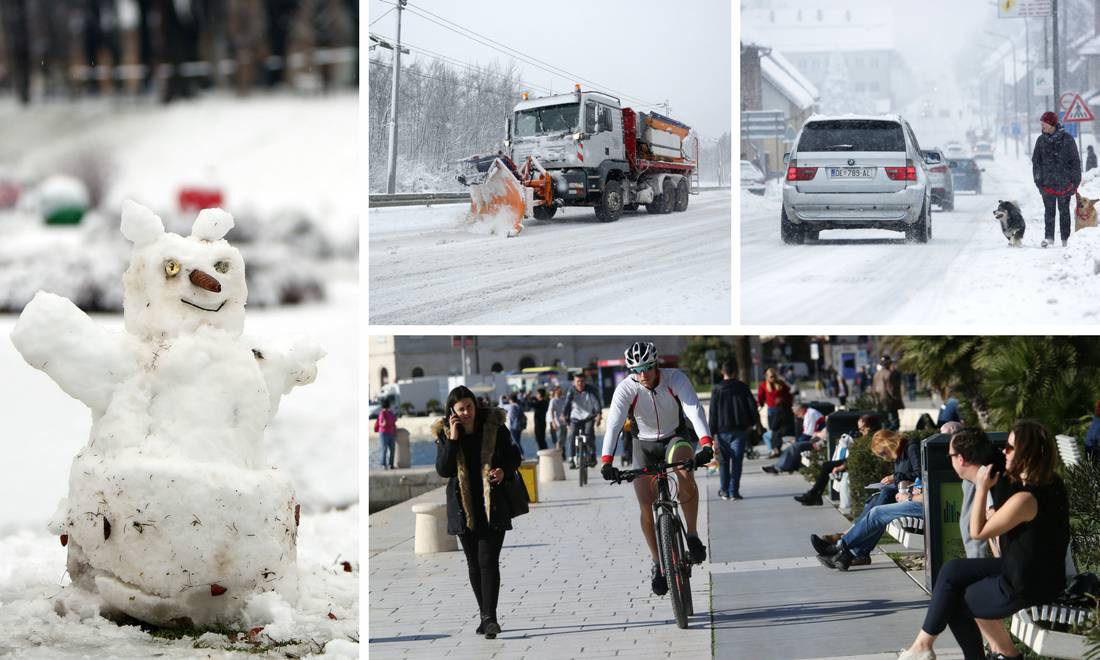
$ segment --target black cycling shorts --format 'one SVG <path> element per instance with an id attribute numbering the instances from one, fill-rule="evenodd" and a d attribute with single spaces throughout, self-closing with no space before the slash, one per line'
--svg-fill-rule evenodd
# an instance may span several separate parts
<path id="1" fill-rule="evenodd" d="M 639 469 L 656 464 L 668 462 L 668 449 L 677 442 L 683 442 L 691 446 L 686 439 L 677 436 L 673 436 L 662 440 L 650 441 L 635 439 L 633 450 L 633 456 L 632 469 Z"/>

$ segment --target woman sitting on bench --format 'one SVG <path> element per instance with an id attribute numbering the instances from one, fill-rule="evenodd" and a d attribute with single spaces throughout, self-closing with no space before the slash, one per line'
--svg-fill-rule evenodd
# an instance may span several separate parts
<path id="1" fill-rule="evenodd" d="M 1055 471 L 1058 453 L 1053 437 L 1045 427 L 1035 421 L 1017 421 L 1009 435 L 1005 449 L 1006 467 L 1004 475 L 995 474 L 990 464 L 977 471 L 975 502 L 984 502 L 988 493 L 992 492 L 995 512 L 988 520 L 985 506 L 972 506 L 969 531 L 974 539 L 1000 538 L 1002 558 L 958 559 L 947 562 L 939 572 L 924 623 L 911 647 L 899 655 L 900 660 L 934 660 L 933 644 L 946 627 L 950 627 L 967 660 L 985 658 L 982 643 L 983 634 L 990 644 L 990 658 L 1005 659 L 1020 658 L 1001 620 L 1022 609 L 1055 599 L 1065 588 L 1065 558 L 1070 535 L 1068 501 L 1065 486 Z"/>

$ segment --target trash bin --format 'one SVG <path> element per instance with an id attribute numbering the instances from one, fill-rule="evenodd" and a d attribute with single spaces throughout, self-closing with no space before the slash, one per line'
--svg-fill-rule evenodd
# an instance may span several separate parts
<path id="1" fill-rule="evenodd" d="M 925 587 L 930 593 L 940 569 L 945 562 L 955 558 L 966 557 L 959 525 L 963 497 L 961 480 L 953 468 L 948 454 L 950 434 L 936 433 L 922 441 L 921 462 L 924 487 L 925 547 Z M 988 432 L 988 436 L 995 446 L 1002 447 L 1007 443 L 1007 432 Z"/>
<path id="2" fill-rule="evenodd" d="M 523 478 L 529 497 L 531 503 L 538 503 L 538 487 L 537 468 L 538 462 L 534 460 L 530 460 L 522 462 L 519 468 L 519 475 Z"/>
<path id="3" fill-rule="evenodd" d="M 833 414 L 836 408 L 834 404 L 830 402 L 815 401 L 804 402 L 807 407 L 815 409 L 823 415 L 827 416 Z"/>

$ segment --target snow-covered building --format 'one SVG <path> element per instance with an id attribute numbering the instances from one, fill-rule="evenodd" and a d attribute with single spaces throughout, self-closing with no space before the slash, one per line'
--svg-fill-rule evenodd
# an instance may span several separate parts
<path id="1" fill-rule="evenodd" d="M 774 172 L 782 168 L 782 153 L 790 150 L 792 139 L 807 117 L 816 111 L 819 94 L 817 87 L 807 79 L 789 59 L 747 29 L 742 31 L 741 49 L 741 112 L 768 111 L 782 111 L 786 128 L 782 136 L 767 137 L 749 133 L 742 124 L 740 152 L 743 158 L 755 162 L 764 172 Z"/>
<path id="2" fill-rule="evenodd" d="M 750 30 L 756 40 L 782 52 L 801 73 L 822 92 L 822 103 L 852 102 L 860 107 L 822 108 L 829 111 L 898 111 L 906 83 L 911 80 L 911 72 L 895 45 L 893 17 L 888 6 L 857 6 L 843 0 L 807 0 L 783 3 L 746 0 L 742 5 L 741 16 L 742 30 Z M 834 99 L 827 98 L 832 87 Z"/>

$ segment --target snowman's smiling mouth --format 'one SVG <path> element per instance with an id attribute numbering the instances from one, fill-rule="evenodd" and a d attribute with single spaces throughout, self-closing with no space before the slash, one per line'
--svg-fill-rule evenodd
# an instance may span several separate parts
<path id="1" fill-rule="evenodd" d="M 219 312 L 224 306 L 228 299 L 223 300 L 216 308 L 210 308 L 204 307 L 188 300 L 181 298 L 181 302 L 201 310 L 211 312 Z"/>

